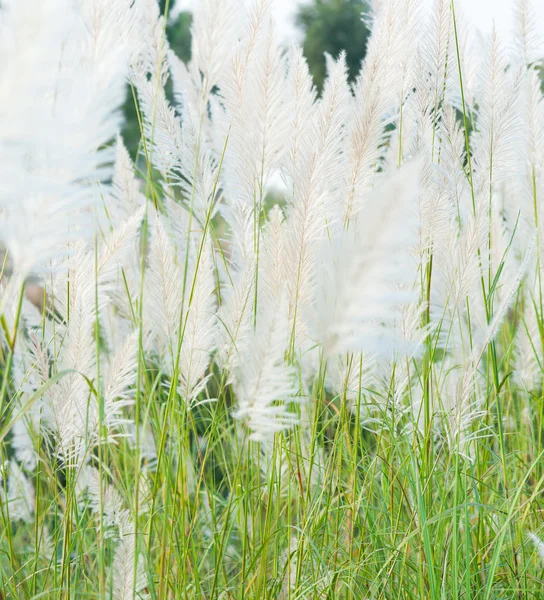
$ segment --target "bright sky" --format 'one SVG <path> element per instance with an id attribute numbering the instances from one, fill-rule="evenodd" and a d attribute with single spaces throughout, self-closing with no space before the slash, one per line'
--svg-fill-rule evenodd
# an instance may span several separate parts
<path id="1" fill-rule="evenodd" d="M 505 41 L 508 41 L 511 33 L 513 7 L 516 0 L 456 0 L 456 4 L 460 7 L 471 22 L 484 33 L 488 33 L 491 29 L 494 20 L 498 31 Z M 293 41 L 297 40 L 297 33 L 293 21 L 293 17 L 299 4 L 307 0 L 275 0 L 276 17 L 280 32 L 286 40 Z M 533 8 L 541 27 L 544 41 L 544 0 L 533 0 Z M 199 0 L 177 0 L 178 7 L 184 9 L 196 4 Z M 425 5 L 431 6 L 433 0 L 424 0 Z"/>

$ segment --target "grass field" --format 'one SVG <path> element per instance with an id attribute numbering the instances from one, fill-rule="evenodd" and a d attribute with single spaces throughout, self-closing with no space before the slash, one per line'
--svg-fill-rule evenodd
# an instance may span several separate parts
<path id="1" fill-rule="evenodd" d="M 344 55 L 327 57 L 328 79 L 319 98 L 300 48 L 281 49 L 269 16 L 271 1 L 256 0 L 245 10 L 237 0 L 200 0 L 194 12 L 191 62 L 185 65 L 168 48 L 164 21 L 154 0 L 39 0 L 0 3 L 0 239 L 5 248 L 0 281 L 0 599 L 250 599 L 453 600 L 544 599 L 544 304 L 543 300 L 544 102 L 538 69 L 539 27 L 526 0 L 517 2 L 513 43 L 492 36 L 479 42 L 450 0 L 437 0 L 426 17 L 415 0 L 375 1 L 368 52 L 355 85 L 349 86 Z M 128 82 L 137 109 L 142 137 L 135 162 L 118 135 Z"/>

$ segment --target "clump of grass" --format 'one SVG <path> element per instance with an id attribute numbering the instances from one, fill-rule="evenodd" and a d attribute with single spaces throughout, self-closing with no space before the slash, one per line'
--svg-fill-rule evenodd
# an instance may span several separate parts
<path id="1" fill-rule="evenodd" d="M 544 180 L 544 103 L 538 76 L 538 31 L 526 0 L 517 3 L 515 44 L 508 51 L 494 32 L 480 49 L 451 0 L 437 0 L 427 18 L 414 0 L 375 2 L 367 56 L 355 85 L 349 85 L 345 56 L 327 57 L 328 76 L 319 99 L 300 48 L 285 51 L 278 45 L 267 0 L 255 0 L 246 11 L 234 0 L 201 0 L 193 17 L 191 62 L 184 64 L 169 50 L 164 21 L 154 0 L 86 0 L 76 6 L 66 0 L 3 4 L 0 8 L 0 120 L 1 312 L 0 471 L 0 596 L 4 598 L 212 598 L 481 599 L 541 597 L 544 581 L 542 518 L 544 404 L 541 206 Z M 135 167 L 117 133 L 127 79 L 136 105 L 142 135 Z M 281 175 L 280 203 L 270 203 L 272 182 Z M 22 30 L 37 34 L 35 44 L 20 44 Z M 173 107 L 164 90 L 168 82 L 176 93 Z"/>

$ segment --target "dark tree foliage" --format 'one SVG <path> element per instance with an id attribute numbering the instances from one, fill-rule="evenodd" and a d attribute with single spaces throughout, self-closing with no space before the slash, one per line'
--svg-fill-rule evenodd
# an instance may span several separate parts
<path id="1" fill-rule="evenodd" d="M 176 21 L 167 25 L 167 36 L 170 46 L 179 58 L 186 62 L 190 61 L 191 55 L 191 34 L 192 14 L 189 12 L 182 12 L 179 16 Z"/>
<path id="2" fill-rule="evenodd" d="M 172 48 L 179 58 L 186 62 L 190 61 L 191 53 L 191 36 L 190 29 L 192 21 L 192 14 L 189 12 L 181 12 L 175 21 L 168 17 L 167 21 L 166 36 L 169 42 L 170 47 Z M 173 10 L 175 4 L 175 0 L 160 0 L 159 7 L 162 14 L 165 15 Z"/>
<path id="3" fill-rule="evenodd" d="M 361 13 L 367 9 L 366 0 L 314 0 L 309 4 L 305 4 L 301 6 L 297 14 L 296 21 L 304 35 L 303 49 L 318 90 L 321 91 L 326 74 L 326 66 L 324 52 L 329 52 L 335 59 L 342 50 L 346 50 L 348 67 L 351 82 L 359 72 L 361 62 L 365 55 L 369 31 L 367 27 L 361 20 Z"/>

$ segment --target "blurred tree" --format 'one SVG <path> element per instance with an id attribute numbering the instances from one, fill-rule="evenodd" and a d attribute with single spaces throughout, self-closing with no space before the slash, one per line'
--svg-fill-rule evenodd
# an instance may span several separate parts
<path id="1" fill-rule="evenodd" d="M 167 17 L 167 26 L 166 30 L 167 38 L 171 47 L 180 59 L 187 63 L 190 59 L 191 55 L 191 34 L 190 30 L 192 21 L 192 14 L 186 11 L 182 12 L 175 10 L 176 0 L 160 0 L 159 5 L 161 13 Z"/>
<path id="2" fill-rule="evenodd" d="M 323 52 L 327 52 L 336 58 L 341 50 L 345 50 L 347 55 L 347 63 L 351 82 L 359 72 L 361 62 L 365 55 L 369 29 L 361 20 L 361 13 L 367 9 L 367 4 L 365 0 L 312 0 L 311 4 L 304 4 L 299 8 L 296 18 L 296 22 L 304 34 L 303 48 L 317 88 L 321 92 L 326 74 L 326 66 Z"/>
<path id="3" fill-rule="evenodd" d="M 189 61 L 191 57 L 191 34 L 192 14 L 189 12 L 181 12 L 174 22 L 170 21 L 167 26 L 167 36 L 170 46 L 177 56 L 185 62 Z"/>

